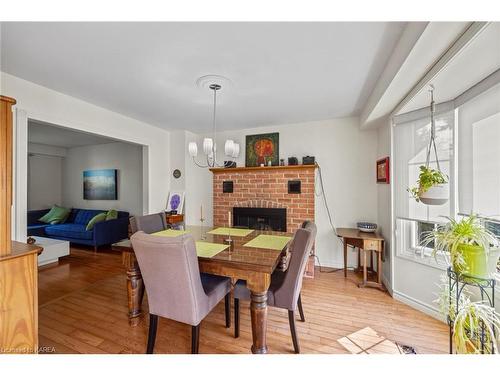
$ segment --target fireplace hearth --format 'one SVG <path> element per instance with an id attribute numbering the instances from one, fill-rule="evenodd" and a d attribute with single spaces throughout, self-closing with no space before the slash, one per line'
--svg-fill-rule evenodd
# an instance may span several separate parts
<path id="1" fill-rule="evenodd" d="M 287 222 L 286 213 L 286 208 L 272 208 L 250 207 L 233 207 L 233 225 L 237 227 L 243 227 L 251 229 L 270 231 L 276 231 L 287 232 L 286 224 Z"/>

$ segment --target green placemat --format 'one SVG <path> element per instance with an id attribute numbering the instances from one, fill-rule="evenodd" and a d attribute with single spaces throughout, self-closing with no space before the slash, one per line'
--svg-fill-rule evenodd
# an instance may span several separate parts
<path id="1" fill-rule="evenodd" d="M 151 234 L 157 236 L 170 237 L 176 237 L 187 233 L 189 232 L 182 230 L 178 230 L 169 229 L 161 231 L 157 232 Z"/>
<path id="2" fill-rule="evenodd" d="M 245 237 L 252 233 L 254 231 L 251 229 L 231 228 L 224 227 L 220 227 L 215 229 L 208 232 L 208 234 L 219 235 L 224 235 L 228 236 L 229 235 L 237 237 Z"/>
<path id="3" fill-rule="evenodd" d="M 281 251 L 288 243 L 291 239 L 291 237 L 271 235 L 258 235 L 258 236 L 244 245 L 244 246 L 251 247 L 279 250 Z"/>
<path id="4" fill-rule="evenodd" d="M 198 257 L 210 258 L 216 255 L 220 252 L 224 250 L 230 246 L 226 244 L 221 244 L 205 242 L 201 241 L 196 241 L 196 249 Z"/>

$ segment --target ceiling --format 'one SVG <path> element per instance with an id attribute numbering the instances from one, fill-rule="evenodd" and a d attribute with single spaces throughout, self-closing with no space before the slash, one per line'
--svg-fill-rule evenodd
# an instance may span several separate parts
<path id="1" fill-rule="evenodd" d="M 500 68 L 500 22 L 493 22 L 489 24 L 456 55 L 452 58 L 436 76 L 429 83 L 435 86 L 434 95 L 434 99 L 436 103 L 440 103 L 452 100 Z M 426 86 L 401 109 L 398 113 L 403 113 L 429 106 L 430 96 L 429 91 L 429 86 Z"/>
<path id="2" fill-rule="evenodd" d="M 70 130 L 34 120 L 28 120 L 28 142 L 33 143 L 66 148 L 78 147 L 82 146 L 113 143 L 111 142 L 118 142 L 111 138 L 101 136 L 97 136 L 92 134 L 78 131 Z"/>
<path id="3" fill-rule="evenodd" d="M 195 82 L 198 77 L 209 74 L 221 75 L 230 79 L 233 84 L 224 86 L 218 97 L 218 129 L 239 129 L 264 125 L 290 123 L 358 115 L 362 109 L 406 25 L 402 22 L 266 23 L 42 23 L 4 22 L 1 26 L 1 69 L 5 72 L 157 126 L 168 129 L 185 129 L 199 133 L 211 130 L 212 94 L 208 89 L 200 89 Z"/>

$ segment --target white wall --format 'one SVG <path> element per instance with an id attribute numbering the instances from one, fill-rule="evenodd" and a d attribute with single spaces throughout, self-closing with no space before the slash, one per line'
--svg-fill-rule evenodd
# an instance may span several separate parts
<path id="1" fill-rule="evenodd" d="M 16 109 L 15 159 L 16 170 L 26 176 L 27 164 L 27 119 L 30 118 L 54 124 L 72 129 L 84 131 L 147 146 L 147 157 L 142 159 L 148 162 L 146 174 L 148 179 L 144 183 L 144 191 L 148 193 L 146 212 L 153 212 L 162 210 L 166 205 L 167 196 L 170 186 L 169 132 L 142 122 L 105 109 L 76 98 L 55 91 L 2 72 L 0 78 L 2 94 L 15 98 L 17 102 Z M 24 242 L 26 222 L 25 215 L 27 208 L 27 184 L 25 178 L 15 175 L 15 195 L 14 219 L 16 239 Z"/>
<path id="2" fill-rule="evenodd" d="M 69 148 L 66 157 L 63 162 L 62 195 L 62 204 L 66 207 L 97 209 L 115 209 L 129 212 L 133 215 L 142 215 L 143 211 L 142 202 L 142 146 L 120 142 L 103 144 Z M 94 169 L 118 169 L 118 200 L 83 200 L 83 171 Z"/>
<path id="3" fill-rule="evenodd" d="M 230 139 L 240 143 L 242 151 L 237 161 L 239 166 L 244 166 L 245 155 L 244 148 L 246 135 L 273 132 L 280 132 L 280 157 L 286 160 L 290 156 L 301 158 L 306 155 L 313 155 L 321 166 L 329 205 L 337 227 L 351 227 L 361 220 L 377 222 L 377 187 L 375 179 L 375 162 L 377 155 L 377 131 L 360 131 L 357 118 L 345 118 L 323 121 L 254 128 L 218 133 L 218 144 L 221 149 L 225 140 Z M 212 175 L 209 171 L 193 166 L 185 148 L 186 168 L 189 168 L 186 179 L 186 217 L 188 224 L 199 222 L 199 208 L 201 203 L 206 209 L 208 219 L 212 220 Z M 323 197 L 316 197 L 315 207 L 318 230 L 316 251 L 322 266 L 343 267 L 343 251 L 329 224 Z M 200 146 L 204 136 L 193 137 L 188 135 L 185 140 L 197 139 Z M 349 254 L 351 265 L 356 257 L 354 251 Z M 222 149 L 217 157 L 220 161 L 224 160 Z M 320 186 L 318 180 L 316 185 L 318 193 Z"/>
<path id="4" fill-rule="evenodd" d="M 30 143 L 28 144 L 29 159 L 28 196 L 28 210 L 35 210 L 49 208 L 55 204 L 62 205 L 62 164 L 67 150 L 61 148 Z"/>
<path id="5" fill-rule="evenodd" d="M 385 246 L 384 253 L 385 257 L 383 265 L 383 275 L 384 283 L 391 293 L 392 291 L 392 272 L 391 268 L 392 264 L 392 251 L 391 253 L 392 239 L 391 200 L 391 185 L 393 183 L 391 179 L 390 184 L 377 184 L 377 190 L 378 212 L 377 221 L 380 233 L 385 238 Z M 391 124 L 388 117 L 383 117 L 377 130 L 377 138 L 378 142 L 377 153 L 377 160 L 391 155 Z M 390 158 L 389 162 L 391 168 L 391 160 Z M 392 170 L 389 175 L 392 176 Z"/>

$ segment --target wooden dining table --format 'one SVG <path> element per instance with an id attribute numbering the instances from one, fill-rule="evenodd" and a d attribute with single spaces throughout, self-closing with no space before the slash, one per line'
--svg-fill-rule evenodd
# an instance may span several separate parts
<path id="1" fill-rule="evenodd" d="M 200 272 L 229 277 L 235 280 L 245 280 L 251 293 L 250 311 L 253 343 L 250 351 L 255 354 L 264 354 L 268 352 L 266 341 L 267 319 L 267 292 L 270 285 L 271 276 L 286 253 L 288 245 L 283 245 L 283 249 L 273 249 L 249 247 L 244 245 L 261 234 L 290 237 L 290 233 L 254 230 L 248 235 L 243 237 L 231 236 L 231 246 L 210 258 L 198 257 Z M 129 318 L 129 325 L 136 326 L 139 322 L 143 314 L 141 307 L 145 288 L 138 263 L 130 240 L 125 240 L 112 245 L 113 250 L 122 252 L 123 261 L 127 271 L 127 283 Z M 187 226 L 188 235 L 192 235 L 196 241 L 203 241 L 222 244 L 227 243 L 228 235 L 217 235 L 206 233 L 214 229 L 209 227 Z"/>

